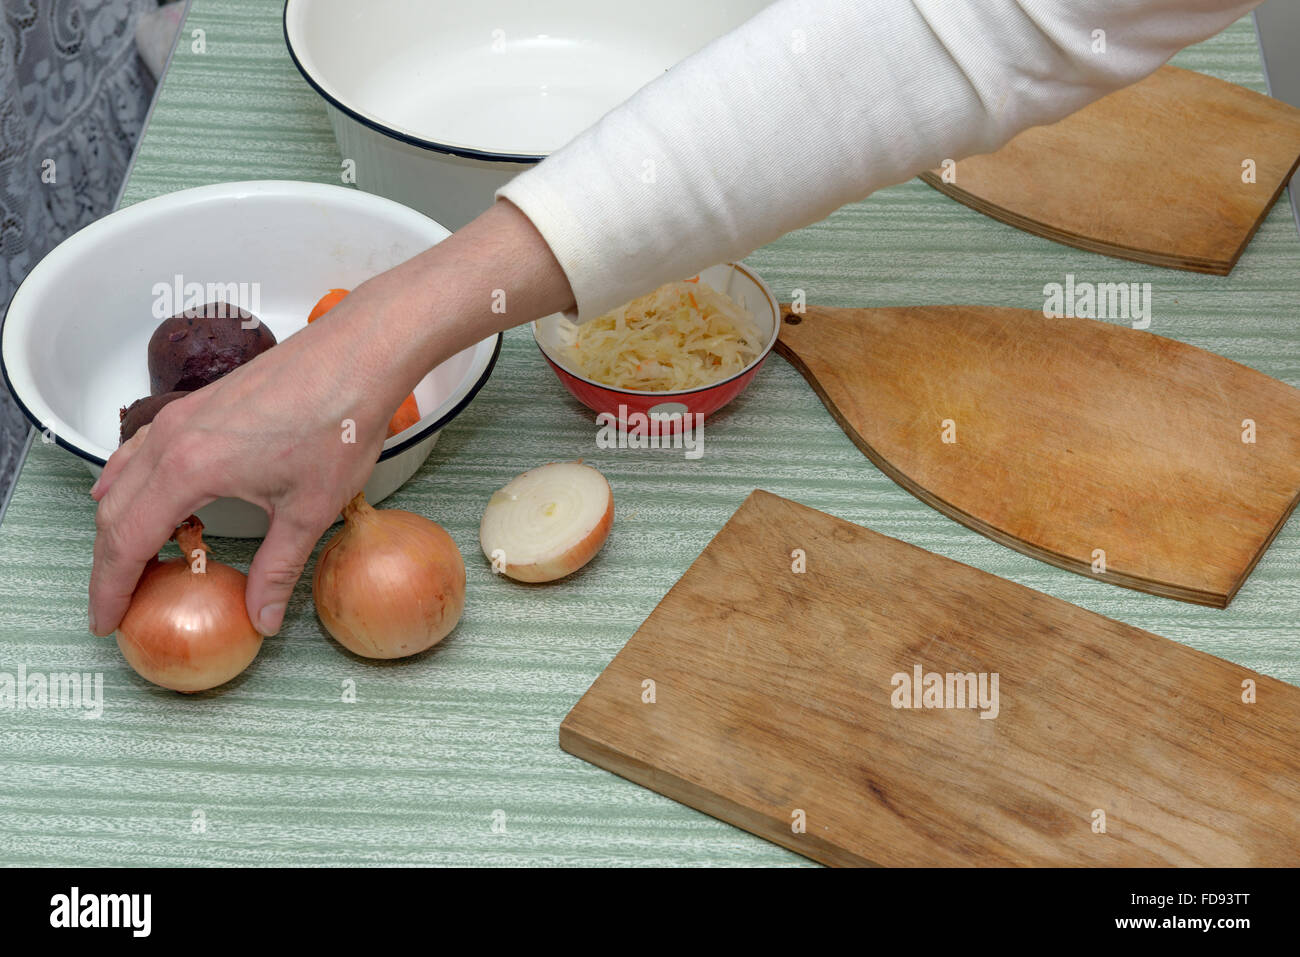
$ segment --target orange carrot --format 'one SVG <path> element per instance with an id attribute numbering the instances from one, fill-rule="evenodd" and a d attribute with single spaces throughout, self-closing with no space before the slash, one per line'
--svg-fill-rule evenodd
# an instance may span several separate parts
<path id="1" fill-rule="evenodd" d="M 421 416 L 414 395 L 410 394 L 404 400 L 388 424 L 387 438 L 393 436 L 418 422 Z M 346 289 L 332 289 L 320 299 L 310 312 L 308 319 L 309 324 L 322 316 L 339 303 L 350 291 Z"/>
<path id="2" fill-rule="evenodd" d="M 310 312 L 308 319 L 308 323 L 315 321 L 335 306 L 350 292 L 346 289 L 332 289 L 320 299 Z"/>
<path id="3" fill-rule="evenodd" d="M 420 418 L 420 413 L 414 395 L 412 394 L 407 396 L 390 421 L 388 428 L 388 436 L 390 437 L 402 431 L 418 422 Z"/>

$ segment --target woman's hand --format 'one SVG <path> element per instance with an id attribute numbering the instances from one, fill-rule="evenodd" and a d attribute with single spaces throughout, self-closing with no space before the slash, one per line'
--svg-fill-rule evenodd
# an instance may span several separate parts
<path id="1" fill-rule="evenodd" d="M 264 508 L 270 517 L 270 529 L 251 566 L 246 598 L 250 619 L 264 635 L 279 629 L 288 599 L 315 544 L 346 503 L 365 483 L 385 441 L 389 417 L 411 387 L 382 374 L 382 357 L 365 355 L 367 338 L 353 333 L 386 306 L 382 295 L 362 285 L 322 319 L 215 382 L 167 406 L 110 458 L 91 495 L 99 502 L 91 588 L 90 631 L 111 634 L 126 611 L 140 571 L 185 517 L 218 497 L 234 496 Z"/>
<path id="2" fill-rule="evenodd" d="M 249 618 L 264 635 L 279 630 L 287 602 L 318 539 L 367 480 L 381 450 L 393 412 L 427 372 L 451 356 L 498 331 L 573 306 L 573 295 L 562 269 L 529 220 L 510 203 L 500 202 L 444 242 L 363 284 L 319 320 L 214 383 L 164 407 L 153 421 L 113 454 L 91 493 L 99 504 L 90 595 L 90 630 L 99 636 L 113 633 L 125 613 L 142 570 L 185 517 L 218 497 L 239 497 L 267 510 L 270 528 L 250 567 L 246 596 Z M 495 308 L 506 292 L 509 310 Z"/>

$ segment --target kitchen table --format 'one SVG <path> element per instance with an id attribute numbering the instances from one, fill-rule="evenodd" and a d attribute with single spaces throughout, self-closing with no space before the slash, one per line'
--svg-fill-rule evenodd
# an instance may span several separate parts
<path id="1" fill-rule="evenodd" d="M 16 708 L 0 711 L 0 863 L 82 865 L 540 864 L 757 865 L 809 863 L 793 854 L 562 753 L 556 736 L 562 718 L 752 488 L 763 488 L 1292 683 L 1300 681 L 1300 518 L 1290 520 L 1228 611 L 1192 606 L 1087 580 L 1011 551 L 939 515 L 884 477 L 848 440 L 798 373 L 774 355 L 745 395 L 706 422 L 704 456 L 692 461 L 678 451 L 600 449 L 594 415 L 571 399 L 538 354 L 526 327 L 508 332 L 497 369 L 483 392 L 445 430 L 428 463 L 386 505 L 422 512 L 448 528 L 467 560 L 466 615 L 450 639 L 413 661 L 376 663 L 351 656 L 325 636 L 312 610 L 309 582 L 300 583 L 283 627 L 244 676 L 219 690 L 188 698 L 148 685 L 126 667 L 113 641 L 88 635 L 85 605 L 95 527 L 90 477 L 83 464 L 56 446 L 33 442 L 0 529 L 0 672 L 89 672 L 103 675 L 103 715 Z M 802 288 L 811 302 L 837 306 L 968 302 L 1042 309 L 1044 284 L 1065 279 L 1153 284 L 1153 332 L 1194 343 L 1300 387 L 1300 243 L 1287 201 L 1276 204 L 1231 276 L 1221 278 L 1137 265 L 1063 247 L 998 224 L 914 181 L 886 190 L 753 253 L 747 260 L 784 300 Z M 279 4 L 258 0 L 194 0 L 125 188 L 123 205 L 182 188 L 227 180 L 278 178 L 340 183 L 341 161 L 321 101 L 293 68 L 283 44 Z M 609 545 L 585 571 L 550 586 L 521 586 L 494 575 L 477 544 L 478 520 L 489 495 L 517 473 L 540 463 L 578 457 L 598 466 L 613 483 L 618 511 Z M 1253 25 L 1247 18 L 1173 62 L 1264 91 Z M 217 539 L 213 555 L 246 569 L 256 542 Z M 790 129 L 790 149 L 816 149 Z"/>

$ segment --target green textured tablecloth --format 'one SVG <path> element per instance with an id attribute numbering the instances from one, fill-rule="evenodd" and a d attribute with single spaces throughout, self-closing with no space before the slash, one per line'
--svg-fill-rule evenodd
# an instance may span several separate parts
<path id="1" fill-rule="evenodd" d="M 599 450 L 591 414 L 571 400 L 541 360 L 525 330 L 508 333 L 497 371 L 479 397 L 446 429 L 425 468 L 388 503 L 427 514 L 448 528 L 468 560 L 466 615 L 454 635 L 417 661 L 383 664 L 353 658 L 324 636 L 312 611 L 309 586 L 300 584 L 280 636 L 269 640 L 247 674 L 219 692 L 186 698 L 149 686 L 126 667 L 113 641 L 88 636 L 85 599 L 94 530 L 89 474 L 73 456 L 38 442 L 31 449 L 0 531 L 0 670 L 103 672 L 105 711 L 97 720 L 58 710 L 0 710 L 0 863 L 15 864 L 790 864 L 804 859 L 569 756 L 556 744 L 560 720 L 752 488 L 766 489 L 1295 684 L 1300 682 L 1300 521 L 1289 522 L 1227 612 L 1192 606 L 1092 582 L 1001 547 L 930 510 L 889 481 L 857 451 L 790 365 L 773 357 L 746 394 L 708 422 L 706 455 L 697 462 L 671 452 Z M 748 260 L 783 298 L 801 286 L 812 301 L 835 306 L 973 302 L 1041 309 L 1043 285 L 1071 272 L 1090 281 L 1150 281 L 1154 290 L 1153 332 L 1191 342 L 1300 386 L 1300 242 L 1286 203 L 1275 206 L 1231 277 L 1217 278 L 1139 266 L 1065 248 L 997 224 L 913 181 L 877 194 L 753 254 Z M 320 101 L 295 72 L 282 44 L 279 4 L 258 0 L 195 0 L 127 186 L 124 203 L 224 179 L 287 178 L 337 183 L 340 159 Z M 494 576 L 477 547 L 477 524 L 488 495 L 518 472 L 542 462 L 581 456 L 601 468 L 614 487 L 618 514 L 608 547 L 585 572 L 549 587 L 520 587 Z M 1245 20 L 1174 62 L 1263 91 L 1261 69 L 1251 23 Z M 218 557 L 246 568 L 255 544 L 217 540 Z M 206 53 L 190 49 L 194 29 L 205 30 Z M 356 682 L 356 703 L 342 700 L 346 682 Z"/>

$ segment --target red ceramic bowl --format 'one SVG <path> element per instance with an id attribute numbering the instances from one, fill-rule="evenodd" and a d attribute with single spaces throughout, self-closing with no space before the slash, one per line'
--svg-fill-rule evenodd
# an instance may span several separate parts
<path id="1" fill-rule="evenodd" d="M 532 323 L 535 340 L 544 357 L 569 392 L 594 412 L 612 414 L 623 428 L 627 427 L 627 417 L 636 413 L 670 415 L 698 414 L 706 416 L 728 404 L 749 385 L 774 347 L 780 328 L 779 304 L 764 282 L 744 265 L 724 264 L 704 269 L 699 275 L 700 281 L 727 295 L 751 316 L 765 336 L 765 346 L 757 357 L 745 368 L 724 380 L 690 390 L 651 392 L 622 389 L 598 383 L 579 374 L 562 360 L 566 322 L 558 313 Z M 667 421 L 670 431 L 676 431 L 682 421 L 680 417 Z"/>

